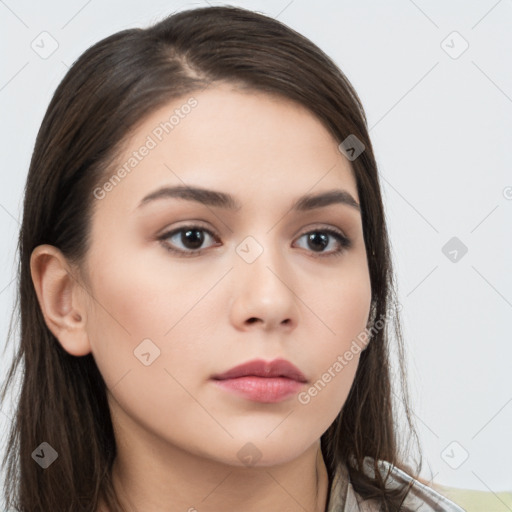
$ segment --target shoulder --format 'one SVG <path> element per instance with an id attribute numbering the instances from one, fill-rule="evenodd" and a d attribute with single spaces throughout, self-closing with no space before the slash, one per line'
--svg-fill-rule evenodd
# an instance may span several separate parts
<path id="1" fill-rule="evenodd" d="M 386 487 L 390 489 L 397 488 L 409 485 L 410 489 L 400 510 L 406 512 L 465 512 L 463 509 L 435 490 L 385 461 L 378 461 L 379 470 L 384 479 L 389 472 L 386 482 Z M 331 499 L 327 512 L 376 512 L 380 510 L 379 503 L 375 500 L 365 500 L 355 491 L 350 483 L 346 467 L 340 467 L 334 478 L 331 489 Z M 370 456 L 364 459 L 364 470 L 369 476 L 374 477 L 373 460 Z"/>

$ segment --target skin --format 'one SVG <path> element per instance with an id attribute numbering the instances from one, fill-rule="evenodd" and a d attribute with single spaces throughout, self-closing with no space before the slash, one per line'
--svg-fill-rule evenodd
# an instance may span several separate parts
<path id="1" fill-rule="evenodd" d="M 341 187 L 359 203 L 352 167 L 322 123 L 304 107 L 282 98 L 221 84 L 193 94 L 199 104 L 101 200 L 95 200 L 90 249 L 82 268 L 74 268 L 55 247 L 46 245 L 35 248 L 31 261 L 32 276 L 46 322 L 66 351 L 78 356 L 92 352 L 107 386 L 118 451 L 113 471 L 114 483 L 127 510 L 162 511 L 325 511 L 329 481 L 319 439 L 339 413 L 351 388 L 359 358 L 359 353 L 307 404 L 300 403 L 295 395 L 273 404 L 255 402 L 217 388 L 210 380 L 211 376 L 258 357 L 269 361 L 281 356 L 296 365 L 308 379 L 302 390 L 308 390 L 366 328 L 371 302 L 371 289 L 360 212 L 346 205 L 336 204 L 297 214 L 289 211 L 298 196 Z M 231 193 L 243 206 L 234 212 L 176 198 L 159 199 L 137 208 L 142 198 L 162 186 L 185 184 Z M 203 253 L 186 258 L 168 251 L 157 237 L 166 231 L 197 224 L 216 233 L 218 240 L 204 232 Z M 142 121 L 129 138 L 118 164 L 122 165 L 143 144 L 154 128 L 193 95 L 174 100 Z M 305 234 L 327 228 L 339 229 L 353 244 L 337 256 L 331 255 L 341 246 L 331 234 L 324 250 L 309 243 Z M 264 251 L 250 265 L 235 250 L 247 236 L 253 237 Z M 148 367 L 133 354 L 141 342 L 148 337 L 161 353 Z M 250 441 L 261 456 L 254 465 L 246 465 L 236 454 Z M 179 234 L 166 238 L 169 246 L 194 253 Z"/>

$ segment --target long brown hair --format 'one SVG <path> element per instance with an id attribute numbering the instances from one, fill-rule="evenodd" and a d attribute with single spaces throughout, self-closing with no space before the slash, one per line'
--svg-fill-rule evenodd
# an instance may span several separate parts
<path id="1" fill-rule="evenodd" d="M 6 507 L 21 511 L 94 511 L 102 498 L 112 512 L 121 510 L 113 488 L 110 471 L 117 451 L 104 382 L 91 354 L 77 358 L 64 350 L 45 323 L 31 278 L 30 257 L 34 248 L 42 243 L 57 246 L 70 261 L 80 266 L 90 245 L 90 226 L 94 198 L 92 191 L 108 176 L 123 143 L 141 120 L 173 99 L 199 90 L 215 82 L 232 82 L 250 89 L 281 95 L 308 108 L 340 143 L 352 134 L 364 144 L 364 150 L 351 164 L 357 183 L 372 290 L 369 346 L 361 354 L 353 386 L 340 414 L 320 439 L 330 481 L 338 464 L 347 464 L 353 488 L 363 496 L 377 498 L 384 510 L 397 510 L 408 489 L 390 490 L 375 464 L 375 478 L 368 477 L 362 467 L 366 456 L 386 461 L 416 476 L 398 448 L 405 444 L 397 429 L 399 403 L 402 423 L 418 442 L 408 402 L 403 345 L 390 251 L 377 167 L 368 133 L 364 109 L 354 89 L 335 63 L 309 40 L 275 19 L 238 7 L 209 7 L 179 12 L 147 28 L 123 30 L 93 45 L 75 62 L 58 87 L 50 103 L 37 136 L 26 183 L 22 223 L 18 244 L 19 255 L 17 304 L 20 321 L 20 343 L 2 390 L 2 402 L 21 362 L 24 367 L 15 417 L 12 423 L 4 462 Z M 43 471 L 34 461 L 31 453 L 44 441 L 58 448 L 58 462 Z M 390 371 L 390 340 L 394 338 L 398 352 L 398 378 L 399 400 L 394 399 L 394 386 Z M 377 318 L 381 328 L 370 330 Z"/>

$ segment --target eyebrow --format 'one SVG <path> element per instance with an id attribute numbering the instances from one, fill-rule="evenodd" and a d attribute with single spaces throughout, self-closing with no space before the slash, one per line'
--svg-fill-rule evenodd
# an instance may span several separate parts
<path id="1" fill-rule="evenodd" d="M 175 198 L 198 202 L 213 207 L 231 210 L 237 210 L 241 208 L 241 204 L 231 195 L 223 192 L 211 190 L 192 186 L 181 185 L 170 187 L 163 187 L 152 192 L 142 199 L 137 208 L 141 207 L 156 200 Z M 292 206 L 292 211 L 302 212 L 324 207 L 334 204 L 339 204 L 346 205 L 360 212 L 360 206 L 348 191 L 341 189 L 333 189 L 328 191 L 315 194 L 309 194 L 299 197 Z"/>

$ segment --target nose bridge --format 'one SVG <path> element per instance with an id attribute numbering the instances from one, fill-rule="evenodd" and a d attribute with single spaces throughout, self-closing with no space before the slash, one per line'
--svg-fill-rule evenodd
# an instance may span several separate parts
<path id="1" fill-rule="evenodd" d="M 262 232 L 260 233 L 247 235 L 236 247 L 236 252 L 246 266 L 242 265 L 243 273 L 247 273 L 249 277 L 254 277 L 256 281 L 263 279 L 272 282 L 277 279 L 274 273 L 284 272 L 285 264 L 283 250 L 279 245 L 274 232 L 268 233 Z"/>
<path id="2" fill-rule="evenodd" d="M 235 302 L 238 302 L 237 312 L 242 312 L 245 319 L 256 317 L 270 324 L 278 324 L 293 317 L 296 305 L 291 280 L 290 273 L 287 269 L 286 257 L 274 231 L 248 235 L 236 246 L 237 258 L 241 259 L 236 264 L 237 282 Z"/>

